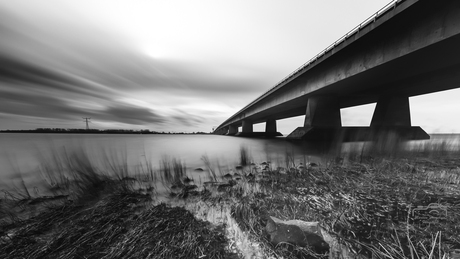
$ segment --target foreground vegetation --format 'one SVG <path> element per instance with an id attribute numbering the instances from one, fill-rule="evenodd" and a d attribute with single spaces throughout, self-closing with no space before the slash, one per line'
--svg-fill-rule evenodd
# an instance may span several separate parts
<path id="1" fill-rule="evenodd" d="M 0 258 L 205 258 L 231 258 L 232 254 L 225 249 L 227 241 L 223 231 L 207 222 L 198 220 L 188 211 L 180 207 L 169 207 L 164 204 L 152 205 L 153 188 L 133 189 L 135 179 L 127 177 L 111 177 L 97 172 L 90 162 L 79 154 L 71 158 L 86 163 L 73 168 L 78 176 L 55 185 L 60 185 L 59 191 L 68 194 L 62 195 L 35 197 L 26 195 L 28 189 L 15 193 L 5 192 L 7 198 L 0 200 Z M 48 177 L 56 176 L 52 171 L 48 171 Z"/>
<path id="2" fill-rule="evenodd" d="M 178 205 L 178 201 L 189 203 L 205 202 L 206 206 L 222 208 L 228 207 L 235 222 L 263 252 L 260 258 L 364 258 L 454 258 L 454 251 L 460 248 L 460 154 L 444 145 L 439 147 L 425 147 L 414 150 L 385 153 L 380 148 L 362 149 L 354 152 L 326 154 L 321 163 L 310 161 L 308 157 L 299 157 L 286 152 L 284 161 L 278 161 L 277 165 L 268 161 L 252 161 L 249 150 L 241 148 L 239 165 L 231 168 L 214 165 L 207 157 L 203 157 L 204 171 L 211 184 L 193 182 L 182 161 L 165 158 L 157 172 L 147 163 L 142 170 L 131 174 L 126 166 L 114 166 L 114 161 L 107 159 L 107 172 L 95 168 L 84 154 L 79 153 L 53 158 L 54 165 L 42 166 L 42 175 L 48 195 L 34 195 L 25 187 L 14 192 L 6 192 L 0 203 L 0 258 L 251 258 L 242 251 L 230 251 L 229 246 L 239 240 L 229 240 L 225 226 L 214 225 L 196 218 L 193 213 Z M 269 215 L 285 220 L 294 219 L 319 222 L 333 244 L 329 254 L 319 254 L 309 249 L 286 244 L 272 246 L 264 229 Z M 163 195 L 155 183 L 161 183 L 168 195 L 168 205 L 156 201 L 157 197 Z"/>

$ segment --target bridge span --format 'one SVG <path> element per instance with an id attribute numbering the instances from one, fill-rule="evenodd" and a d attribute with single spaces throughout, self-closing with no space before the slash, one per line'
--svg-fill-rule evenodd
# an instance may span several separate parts
<path id="1" fill-rule="evenodd" d="M 353 135 L 364 132 L 390 130 L 411 139 L 430 138 L 422 129 L 411 125 L 409 102 L 409 97 L 460 87 L 460 0 L 395 0 L 341 38 L 221 124 L 215 129 L 214 133 L 241 136 L 277 136 L 276 120 L 305 115 L 305 122 L 291 133 L 287 138 L 316 138 L 338 131 Z M 342 127 L 339 109 L 377 102 L 370 127 Z M 253 124 L 266 122 L 266 132 L 253 132 Z M 240 125 L 242 130 L 238 132 Z"/>

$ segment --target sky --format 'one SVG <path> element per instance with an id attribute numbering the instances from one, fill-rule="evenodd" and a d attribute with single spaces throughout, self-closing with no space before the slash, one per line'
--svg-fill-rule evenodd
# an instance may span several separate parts
<path id="1" fill-rule="evenodd" d="M 85 128 L 84 118 L 91 118 L 90 127 L 100 129 L 147 129 L 156 131 L 183 132 L 210 131 L 274 85 L 279 81 L 388 3 L 390 0 L 225 0 L 166 0 L 0 0 L 0 129 L 71 128 Z M 460 132 L 460 123 L 451 118 L 459 118 L 459 89 L 410 98 L 412 124 L 423 128 L 430 133 L 447 133 Z M 375 104 L 364 106 L 341 110 L 343 126 L 369 126 Z M 278 130 L 286 135 L 303 123 L 303 117 L 278 121 Z M 255 130 L 263 130 L 263 124 L 255 125 Z"/>

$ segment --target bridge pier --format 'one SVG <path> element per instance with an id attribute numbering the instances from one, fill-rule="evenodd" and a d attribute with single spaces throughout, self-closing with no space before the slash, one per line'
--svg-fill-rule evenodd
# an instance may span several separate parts
<path id="1" fill-rule="evenodd" d="M 227 135 L 234 135 L 238 133 L 238 127 L 235 125 L 229 125 L 229 129 Z"/>
<path id="2" fill-rule="evenodd" d="M 254 132 L 253 129 L 253 125 L 252 121 L 247 120 L 243 120 L 242 132 L 240 132 L 236 133 L 236 136 L 251 137 L 271 137 L 282 136 L 282 134 L 278 132 L 277 133 L 276 120 L 270 119 L 266 121 L 266 127 L 265 132 Z"/>
<path id="3" fill-rule="evenodd" d="M 276 133 L 277 131 L 277 127 L 276 120 L 267 120 L 266 123 L 265 132 L 268 133 Z"/>
<path id="4" fill-rule="evenodd" d="M 409 99 L 407 96 L 383 96 L 379 97 L 377 103 L 371 122 L 370 127 L 342 127 L 338 98 L 328 96 L 326 97 L 317 97 L 309 98 L 307 105 L 304 126 L 299 127 L 286 137 L 289 139 L 330 140 L 335 139 L 345 141 L 364 141 L 385 138 L 389 136 L 395 136 L 400 139 L 430 139 L 429 135 L 422 129 L 418 127 L 411 126 Z"/>
<path id="5" fill-rule="evenodd" d="M 243 120 L 242 123 L 242 133 L 253 133 L 253 123 L 251 121 L 247 120 Z"/>
<path id="6" fill-rule="evenodd" d="M 225 135 L 226 134 L 228 129 L 227 128 L 223 128 L 221 129 L 216 133 L 219 135 Z"/>
<path id="7" fill-rule="evenodd" d="M 405 96 L 396 96 L 392 97 L 388 96 L 383 96 L 378 99 L 371 122 L 371 127 L 381 127 L 398 126 L 411 127 L 410 109 L 409 102 L 409 98 Z"/>
<path id="8" fill-rule="evenodd" d="M 341 128 L 341 117 L 338 96 L 315 96 L 309 98 L 307 102 L 304 125 L 303 127 L 299 127 L 287 136 L 288 139 L 329 139 L 331 135 L 336 135 Z"/>
<path id="9" fill-rule="evenodd" d="M 369 132 L 363 136 L 355 136 L 354 138 L 364 138 L 370 139 L 385 138 L 391 135 L 395 136 L 398 138 L 415 140 L 418 139 L 428 139 L 431 137 L 420 127 L 411 125 L 409 98 L 408 96 L 379 96 L 371 122 Z M 352 141 L 354 137 L 347 134 Z M 354 135 L 358 135 L 355 132 Z"/>

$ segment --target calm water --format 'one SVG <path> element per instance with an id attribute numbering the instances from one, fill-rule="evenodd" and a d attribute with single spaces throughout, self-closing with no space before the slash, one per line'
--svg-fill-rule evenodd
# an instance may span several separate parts
<path id="1" fill-rule="evenodd" d="M 240 147 L 247 147 L 253 161 L 257 163 L 269 161 L 280 166 L 284 165 L 285 156 L 286 152 L 294 155 L 296 163 L 303 162 L 305 158 L 310 162 L 322 163 L 319 153 L 315 147 L 304 143 L 289 142 L 284 139 L 256 139 L 211 135 L 122 135 L 86 134 L 82 135 L 76 134 L 23 134 L 5 133 L 0 135 L 0 190 L 11 186 L 11 184 L 17 182 L 19 176 L 25 180 L 27 184 L 31 184 L 40 177 L 40 166 L 51 159 L 53 154 L 70 154 L 75 151 L 84 151 L 94 164 L 100 168 L 105 168 L 103 162 L 107 161 L 107 157 L 122 164 L 126 163 L 132 172 L 147 161 L 152 164 L 155 169 L 159 169 L 161 159 L 174 158 L 179 159 L 186 164 L 188 172 L 193 173 L 194 169 L 199 167 L 206 168 L 201 156 L 207 155 L 213 164 L 232 167 L 239 164 Z M 459 135 L 434 135 L 430 141 L 415 141 L 411 144 L 448 142 L 449 143 L 459 143 Z M 349 148 L 350 144 L 346 144 L 343 149 Z"/>
<path id="2" fill-rule="evenodd" d="M 135 168 L 147 161 L 151 163 L 155 169 L 159 169 L 160 160 L 171 158 L 179 159 L 186 164 L 187 171 L 193 172 L 196 167 L 206 168 L 202 158 L 206 154 L 213 165 L 235 166 L 239 164 L 240 147 L 246 147 L 253 161 L 260 163 L 264 161 L 283 162 L 286 152 L 293 154 L 299 159 L 305 154 L 310 161 L 318 162 L 318 157 L 314 155 L 316 151 L 301 144 L 296 144 L 280 139 L 256 139 L 211 135 L 147 135 L 61 134 L 38 134 L 30 133 L 24 134 L 6 133 L 0 135 L 0 185 L 7 186 L 20 176 L 28 183 L 32 184 L 39 174 L 39 168 L 47 161 L 51 161 L 53 154 L 70 154 L 75 151 L 82 151 L 87 153 L 93 163 L 101 168 L 105 168 L 103 162 L 113 158 L 121 164 L 125 162 L 134 173 Z"/>

